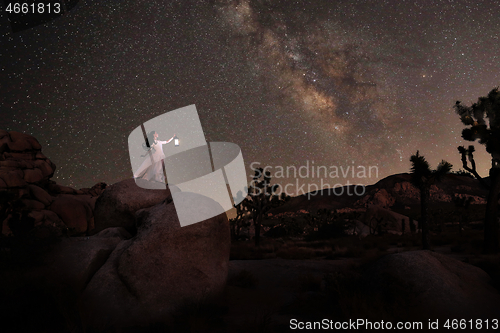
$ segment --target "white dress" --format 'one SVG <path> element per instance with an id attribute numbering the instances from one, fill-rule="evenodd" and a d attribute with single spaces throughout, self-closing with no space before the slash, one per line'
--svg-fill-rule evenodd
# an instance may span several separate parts
<path id="1" fill-rule="evenodd" d="M 162 161 L 165 157 L 163 152 L 162 145 L 169 143 L 166 141 L 155 141 L 151 146 L 152 149 L 146 152 L 145 160 L 138 169 L 134 172 L 134 178 L 139 178 L 151 181 L 164 182 L 164 176 L 163 172 Z"/>

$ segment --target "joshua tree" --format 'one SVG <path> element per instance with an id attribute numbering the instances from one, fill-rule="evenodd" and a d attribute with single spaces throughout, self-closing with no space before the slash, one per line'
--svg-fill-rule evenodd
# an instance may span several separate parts
<path id="1" fill-rule="evenodd" d="M 461 155 L 464 169 L 472 173 L 489 192 L 487 202 L 484 225 L 484 252 L 489 253 L 497 252 L 499 243 L 497 215 L 498 207 L 498 197 L 500 190 L 500 95 L 498 87 L 490 91 L 488 95 L 484 97 L 480 97 L 477 102 L 469 106 L 465 106 L 458 100 L 454 106 L 455 110 L 460 117 L 463 124 L 471 127 L 465 128 L 462 132 L 462 138 L 468 141 L 474 141 L 479 138 L 479 143 L 485 145 L 487 151 L 492 157 L 492 165 L 489 171 L 490 184 L 487 184 L 477 172 L 473 155 L 475 147 L 471 146 L 467 149 L 463 146 L 458 148 Z M 488 118 L 488 124 L 486 124 L 485 118 Z M 468 166 L 468 160 L 471 164 L 471 167 Z"/>
<path id="2" fill-rule="evenodd" d="M 436 170 L 431 170 L 429 164 L 423 156 L 419 155 L 419 150 L 416 154 L 411 156 L 410 160 L 412 165 L 411 170 L 411 182 L 420 190 L 421 206 L 421 216 L 419 221 L 422 231 L 422 241 L 423 249 L 430 249 L 429 239 L 428 212 L 428 207 L 430 196 L 430 187 L 436 182 L 440 181 L 444 175 L 451 171 L 452 165 L 444 160 L 439 164 Z"/>
<path id="3" fill-rule="evenodd" d="M 264 174 L 262 168 L 255 169 L 255 174 L 249 187 L 248 196 L 241 203 L 246 211 L 248 211 L 253 220 L 255 232 L 255 245 L 258 246 L 260 241 L 260 230 L 263 217 L 270 209 L 284 203 L 287 199 L 285 193 L 282 193 L 281 197 L 275 194 L 279 187 L 277 184 L 271 186 L 271 177 L 270 172 L 266 171 Z"/>
<path id="4" fill-rule="evenodd" d="M 230 224 L 231 228 L 231 238 L 235 240 L 237 240 L 239 237 L 240 228 L 245 225 L 246 219 L 246 214 L 245 216 L 246 211 L 244 206 L 240 204 L 238 205 L 233 205 L 236 209 L 236 217 L 229 219 Z"/>

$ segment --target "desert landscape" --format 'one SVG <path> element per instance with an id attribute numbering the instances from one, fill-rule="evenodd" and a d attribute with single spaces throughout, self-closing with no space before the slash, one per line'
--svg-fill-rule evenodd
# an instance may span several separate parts
<path id="1" fill-rule="evenodd" d="M 347 331 L 475 332 L 500 330 L 500 60 L 500 0 L 377 1 L 369 0 L 232 0 L 114 1 L 105 0 L 3 1 L 0 18 L 0 333 L 126 333 L 130 332 L 261 333 Z"/>
<path id="2" fill-rule="evenodd" d="M 311 331 L 328 329 L 314 324 L 335 325 L 363 319 L 365 324 L 358 329 L 368 331 L 381 322 L 423 323 L 420 331 L 428 329 L 429 321 L 440 321 L 439 331 L 445 331 L 446 320 L 462 319 L 475 326 L 477 320 L 492 325 L 500 316 L 500 254 L 483 254 L 483 222 L 487 193 L 474 178 L 462 171 L 449 174 L 430 188 L 429 250 L 422 250 L 419 191 L 411 182 L 411 174 L 393 175 L 367 187 L 363 196 L 338 196 L 325 191 L 314 196 L 283 197 L 265 211 L 261 221 L 259 245 L 255 244 L 255 227 L 250 212 L 229 220 L 224 214 L 190 226 L 180 227 L 169 190 L 147 190 L 138 186 L 132 178 L 110 185 L 100 183 L 91 188 L 78 190 L 60 185 L 51 180 L 56 167 L 42 152 L 42 147 L 34 137 L 23 133 L 2 131 L 0 135 L 0 185 L 2 221 L 0 286 L 3 332 L 286 332 L 310 325 Z"/>

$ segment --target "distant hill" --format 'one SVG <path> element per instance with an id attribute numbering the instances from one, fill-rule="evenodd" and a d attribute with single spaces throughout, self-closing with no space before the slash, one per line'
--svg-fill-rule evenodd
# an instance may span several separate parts
<path id="1" fill-rule="evenodd" d="M 375 184 L 366 186 L 362 195 L 354 195 L 354 186 L 352 185 L 334 189 L 324 189 L 315 193 L 313 192 L 292 198 L 291 200 L 284 205 L 271 211 L 273 215 L 285 212 L 296 212 L 301 210 L 310 211 L 321 209 L 365 208 L 369 205 L 377 205 L 386 208 L 397 206 L 405 206 L 418 204 L 420 200 L 420 194 L 418 189 L 410 184 L 410 173 L 402 173 L 389 176 L 379 181 Z M 447 174 L 441 182 L 437 183 L 431 187 L 431 203 L 446 202 L 451 202 L 454 195 L 473 197 L 473 204 L 486 204 L 487 191 L 480 184 L 478 180 L 465 176 L 451 174 Z M 358 187 L 356 192 L 361 193 L 361 188 Z"/>

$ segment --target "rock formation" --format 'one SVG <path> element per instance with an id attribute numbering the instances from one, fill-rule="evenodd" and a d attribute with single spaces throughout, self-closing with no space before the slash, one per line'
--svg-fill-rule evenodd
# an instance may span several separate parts
<path id="1" fill-rule="evenodd" d="M 86 325 L 93 327 L 122 327 L 145 324 L 163 320 L 178 307 L 190 302 L 198 301 L 215 293 L 224 287 L 228 269 L 230 242 L 229 224 L 225 214 L 185 227 L 180 226 L 174 204 L 170 200 L 166 199 L 153 206 L 136 210 L 137 234 L 134 238 L 119 244 L 99 271 L 95 274 L 82 295 L 82 311 L 85 315 Z M 123 192 L 114 191 L 118 188 L 123 188 L 130 184 L 126 181 L 109 188 L 110 195 L 104 193 L 105 198 L 117 200 L 116 196 L 123 197 Z M 201 196 L 198 201 L 199 207 L 203 207 L 211 199 Z M 143 206 L 152 198 L 144 198 L 144 202 L 134 201 L 139 206 Z M 129 189 L 128 193 L 131 197 L 133 190 Z M 100 228 L 98 220 L 95 227 Z"/>
<path id="2" fill-rule="evenodd" d="M 54 174 L 56 167 L 42 152 L 42 147 L 36 139 L 29 135 L 13 131 L 0 130 L 0 192 L 4 194 L 9 193 L 9 199 L 1 204 L 3 213 L 0 217 L 2 224 L 2 236 L 12 236 L 12 232 L 9 226 L 9 222 L 15 213 L 26 212 L 28 216 L 34 219 L 34 227 L 47 227 L 54 228 L 60 231 L 66 231 L 70 234 L 83 234 L 93 228 L 93 211 L 96 199 L 107 186 L 102 182 L 90 188 L 78 190 L 57 184 L 50 179 Z"/>
<path id="3" fill-rule="evenodd" d="M 79 190 L 57 184 L 51 179 L 57 167 L 41 152 L 42 147 L 32 136 L 15 132 L 0 131 L 0 190 L 3 200 L 1 204 L 3 239 L 16 238 L 9 226 L 22 226 L 21 213 L 34 220 L 33 231 L 43 227 L 50 227 L 74 236 L 85 235 L 85 237 L 61 237 L 59 242 L 51 243 L 44 253 L 39 253 L 38 264 L 23 271 L 9 270 L 0 271 L 0 294 L 6 304 L 31 302 L 33 295 L 44 294 L 46 298 L 71 309 L 77 299 L 81 299 L 81 307 L 71 310 L 81 313 L 85 327 L 92 327 L 98 330 L 109 325 L 115 327 L 146 324 L 160 320 L 186 302 L 196 301 L 221 289 L 225 284 L 228 268 L 230 241 L 228 220 L 225 214 L 181 228 L 169 189 L 155 190 L 139 188 L 133 179 L 124 180 L 108 187 L 102 182 L 93 187 Z M 192 196 L 182 201 L 196 209 L 206 209 L 218 203 L 208 198 Z M 23 311 L 21 306 L 12 310 L 17 314 Z M 24 294 L 28 287 L 32 292 Z"/>
<path id="4" fill-rule="evenodd" d="M 109 219 L 117 223 L 124 212 L 109 203 L 122 203 L 132 220 L 134 232 L 132 236 L 124 227 L 103 227 L 100 223 L 103 219 L 96 219 L 96 230 L 103 230 L 92 236 L 63 238 L 60 242 L 51 245 L 49 251 L 41 255 L 38 265 L 25 271 L 9 270 L 0 271 L 0 295 L 8 295 L 1 300 L 7 304 L 20 303 L 18 312 L 22 312 L 22 304 L 31 301 L 31 297 L 41 291 L 56 304 L 65 304 L 69 312 L 76 313 L 82 326 L 94 331 L 146 325 L 164 320 L 180 307 L 213 295 L 225 286 L 228 269 L 230 244 L 229 221 L 224 214 L 184 227 L 180 226 L 175 207 L 170 197 L 165 197 L 169 190 L 147 190 L 151 195 L 137 195 L 138 188 L 132 180 L 125 180 L 107 188 L 102 195 L 104 199 L 96 202 L 95 211 L 104 211 L 100 205 L 110 208 Z M 52 201 L 51 207 L 58 212 L 63 220 L 73 213 L 67 207 L 87 207 L 79 213 L 68 217 L 70 221 L 81 221 L 84 226 L 90 204 L 83 200 L 73 199 L 82 195 L 61 194 Z M 200 195 L 194 208 L 203 210 L 208 206 L 219 203 Z M 28 287 L 34 290 L 27 295 L 24 292 Z M 84 205 L 77 206 L 78 201 Z"/>
<path id="5" fill-rule="evenodd" d="M 453 318 L 497 318 L 500 314 L 500 294 L 491 284 L 491 279 L 488 274 L 479 268 L 459 261 L 442 254 L 429 251 L 413 251 L 388 255 L 368 266 L 363 284 L 366 289 L 367 297 L 375 304 L 379 304 L 394 313 L 395 317 L 402 319 L 417 318 L 421 319 L 438 318 L 446 319 Z"/>
<path id="6" fill-rule="evenodd" d="M 131 178 L 114 184 L 106 188 L 106 189 L 99 198 L 97 202 L 94 214 L 95 228 L 91 233 L 95 233 L 110 227 L 123 227 L 131 232 L 135 232 L 135 212 L 143 208 L 151 207 L 159 202 L 171 197 L 170 189 L 158 190 L 147 189 L 137 186 L 134 179 Z"/>

